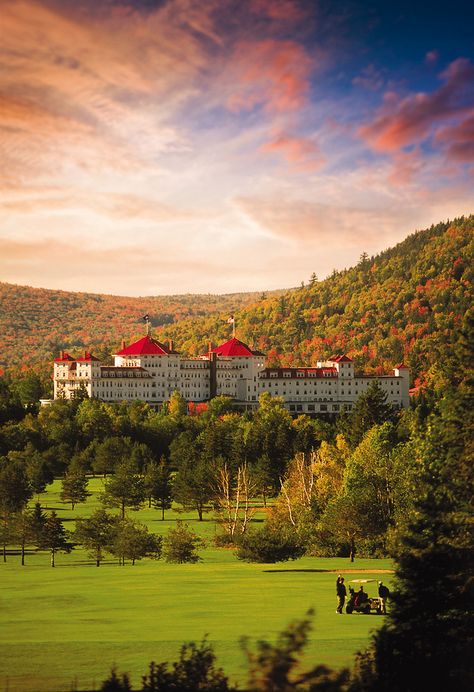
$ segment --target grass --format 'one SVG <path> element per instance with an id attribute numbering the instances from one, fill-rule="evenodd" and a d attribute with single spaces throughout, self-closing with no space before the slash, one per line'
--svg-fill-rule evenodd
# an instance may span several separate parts
<path id="1" fill-rule="evenodd" d="M 150 661 L 175 660 L 181 643 L 192 640 L 199 641 L 207 634 L 217 653 L 218 663 L 232 679 L 244 684 L 246 664 L 238 642 L 241 637 L 272 640 L 292 620 L 302 618 L 310 606 L 315 609 L 314 627 L 306 654 L 307 665 L 323 662 L 335 667 L 351 664 L 354 652 L 366 646 L 371 632 L 383 622 L 380 616 L 336 615 L 335 572 L 354 569 L 361 572 L 347 575 L 345 579 L 378 576 L 375 570 L 392 568 L 388 560 L 357 559 L 353 566 L 346 558 L 303 558 L 294 562 L 266 566 L 237 562 L 233 551 L 209 547 L 201 551 L 202 561 L 195 565 L 174 565 L 148 560 L 122 567 L 108 559 L 98 569 L 80 548 L 69 555 L 58 555 L 56 569 L 49 567 L 49 557 L 46 552 L 28 553 L 23 569 L 18 555 L 10 555 L 6 564 L 1 563 L 2 587 L 0 595 L 0 692 L 53 692 L 57 690 L 98 689 L 114 662 L 120 671 L 129 671 L 134 685 L 138 684 Z M 95 478 L 91 483 L 93 494 L 86 505 L 80 505 L 73 511 L 58 501 L 59 484 L 55 483 L 41 503 L 57 510 L 70 529 L 76 516 L 86 516 L 97 506 L 101 482 Z M 180 516 L 170 511 L 165 522 L 160 521 L 161 513 L 145 508 L 136 515 L 157 533 L 165 533 Z M 214 521 L 197 522 L 191 515 L 182 515 L 196 531 L 209 540 L 214 533 Z M 389 584 L 391 574 L 383 578 Z"/>

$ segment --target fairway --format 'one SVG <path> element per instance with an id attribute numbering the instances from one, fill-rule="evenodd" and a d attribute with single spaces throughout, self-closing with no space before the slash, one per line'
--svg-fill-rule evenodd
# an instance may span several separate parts
<path id="1" fill-rule="evenodd" d="M 0 598 L 0 637 L 1 641 L 0 690 L 36 692 L 77 689 L 98 689 L 113 664 L 130 673 L 134 684 L 138 684 L 150 661 L 174 660 L 182 641 L 199 640 L 206 634 L 215 647 L 219 663 L 234 682 L 245 683 L 246 664 L 238 642 L 241 637 L 273 639 L 291 620 L 303 617 L 308 608 L 315 608 L 314 627 L 306 653 L 308 666 L 320 661 L 336 667 L 351 664 L 353 653 L 367 644 L 371 632 L 383 622 L 382 616 L 336 615 L 335 571 L 355 570 L 345 578 L 378 577 L 377 570 L 392 569 L 389 560 L 357 560 L 352 566 L 346 558 L 303 558 L 297 561 L 270 565 L 245 564 L 237 561 L 233 551 L 208 546 L 201 551 L 202 561 L 194 565 L 169 565 L 162 561 L 143 560 L 135 565 L 118 566 L 117 561 L 108 560 L 97 569 L 81 549 L 67 555 L 58 555 L 56 569 L 49 567 L 49 556 L 46 552 L 29 554 L 22 569 L 18 555 L 10 555 L 6 564 L 1 564 L 2 586 Z M 94 496 L 74 512 L 57 502 L 58 483 L 48 495 L 48 504 L 57 508 L 63 518 L 71 519 L 89 513 L 96 507 L 100 481 L 93 479 Z M 159 520 L 160 514 L 154 510 L 143 510 L 135 515 L 160 534 L 166 532 L 180 516 L 170 511 L 165 522 Z M 184 515 L 201 535 L 213 536 L 214 521 L 198 522 Z M 391 573 L 382 578 L 390 585 Z M 376 584 L 368 592 L 375 594 Z"/>

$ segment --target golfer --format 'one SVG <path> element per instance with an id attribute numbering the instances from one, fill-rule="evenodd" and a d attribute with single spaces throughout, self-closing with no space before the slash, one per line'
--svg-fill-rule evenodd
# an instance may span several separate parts
<path id="1" fill-rule="evenodd" d="M 342 615 L 345 600 L 346 596 L 346 588 L 344 582 L 344 578 L 341 576 L 339 576 L 336 583 L 336 591 L 338 602 L 336 612 Z"/>

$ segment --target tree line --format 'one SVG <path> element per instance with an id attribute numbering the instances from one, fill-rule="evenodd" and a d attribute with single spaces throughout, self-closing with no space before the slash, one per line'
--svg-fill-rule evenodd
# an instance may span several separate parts
<path id="1" fill-rule="evenodd" d="M 374 384 L 362 395 L 350 413 L 343 412 L 331 421 L 300 415 L 294 419 L 285 408 L 282 400 L 264 393 L 255 412 L 235 413 L 230 398 L 217 396 L 202 411 L 190 416 L 186 400 L 176 391 L 159 413 L 142 402 L 111 404 L 94 400 L 57 401 L 37 413 L 29 412 L 20 420 L 7 420 L 0 428 L 0 503 L 4 552 L 17 535 L 13 528 L 35 494 L 39 498 L 54 478 L 61 478 L 61 500 L 74 506 L 88 499 L 90 474 L 103 477 L 103 491 L 100 496 L 104 510 L 117 509 L 122 522 L 131 521 L 128 515 L 146 505 L 160 511 L 162 520 L 173 503 L 183 510 L 194 511 L 201 522 L 206 512 L 212 512 L 221 529 L 216 536 L 217 545 L 239 546 L 238 558 L 265 561 L 294 558 L 304 553 L 318 555 L 386 555 L 399 528 L 409 514 L 413 501 L 413 480 L 417 471 L 415 431 L 420 411 L 395 412 L 386 402 L 386 395 Z M 265 528 L 258 532 L 251 523 L 258 503 L 267 513 Z"/>

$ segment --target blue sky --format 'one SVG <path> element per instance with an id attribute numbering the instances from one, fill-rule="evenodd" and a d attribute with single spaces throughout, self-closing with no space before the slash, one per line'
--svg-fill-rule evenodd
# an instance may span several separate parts
<path id="1" fill-rule="evenodd" d="M 4 281 L 59 289 L 135 295 L 258 290 L 295 286 L 315 272 L 321 279 L 333 270 L 354 264 L 363 251 L 373 254 L 399 241 L 417 228 L 473 211 L 474 113 L 473 16 L 472 3 L 346 2 L 279 0 L 171 0 L 131 2 L 112 1 L 21 0 L 1 3 L 0 143 L 3 165 L 0 172 L 1 238 L 0 272 Z"/>

